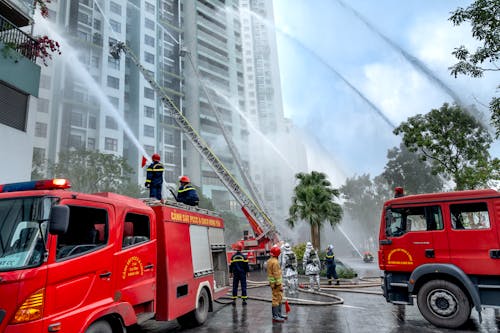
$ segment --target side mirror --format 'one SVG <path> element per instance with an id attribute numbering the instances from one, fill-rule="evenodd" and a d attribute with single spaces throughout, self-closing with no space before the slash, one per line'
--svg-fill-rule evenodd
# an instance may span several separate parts
<path id="1" fill-rule="evenodd" d="M 52 207 L 49 219 L 49 231 L 51 234 L 60 235 L 66 233 L 68 228 L 70 211 L 68 206 L 64 205 L 57 205 Z"/>

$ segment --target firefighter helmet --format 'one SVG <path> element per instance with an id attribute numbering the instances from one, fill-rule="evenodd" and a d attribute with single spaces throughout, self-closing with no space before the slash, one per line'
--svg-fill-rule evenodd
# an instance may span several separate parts
<path id="1" fill-rule="evenodd" d="M 152 160 L 155 161 L 160 161 L 161 159 L 160 155 L 158 153 L 154 153 L 152 156 Z"/>
<path id="2" fill-rule="evenodd" d="M 289 243 L 285 243 L 283 246 L 283 249 L 286 251 L 291 251 L 291 247 Z"/>
<path id="3" fill-rule="evenodd" d="M 185 176 L 182 176 L 179 180 L 180 182 L 185 183 L 190 183 L 190 181 L 189 177 Z"/>
<path id="4" fill-rule="evenodd" d="M 277 257 L 279 256 L 281 252 L 280 247 L 276 246 L 273 246 L 270 251 L 271 256 Z"/>
<path id="5" fill-rule="evenodd" d="M 243 242 L 239 241 L 240 242 L 237 242 L 233 244 L 233 248 L 237 251 L 239 251 L 243 250 Z"/>
<path id="6" fill-rule="evenodd" d="M 306 245 L 306 249 L 312 249 L 313 247 L 311 242 L 307 242 Z"/>

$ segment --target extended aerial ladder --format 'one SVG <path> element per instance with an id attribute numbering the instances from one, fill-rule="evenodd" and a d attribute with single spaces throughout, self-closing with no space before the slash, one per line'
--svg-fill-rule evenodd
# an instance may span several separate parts
<path id="1" fill-rule="evenodd" d="M 275 226 L 269 217 L 257 203 L 249 196 L 206 143 L 192 126 L 163 88 L 159 85 L 151 75 L 149 71 L 142 66 L 139 60 L 128 46 L 124 42 L 118 41 L 110 46 L 110 53 L 115 59 L 119 59 L 121 52 L 129 56 L 130 60 L 135 64 L 143 76 L 158 95 L 174 120 L 196 149 L 205 159 L 217 175 L 221 181 L 241 206 L 242 211 L 255 232 L 256 240 L 266 237 L 275 243 L 278 239 L 278 234 Z"/>

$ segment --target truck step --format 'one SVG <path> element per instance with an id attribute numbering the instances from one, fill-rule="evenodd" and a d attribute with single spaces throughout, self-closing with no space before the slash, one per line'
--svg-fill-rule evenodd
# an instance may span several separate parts
<path id="1" fill-rule="evenodd" d="M 153 319 L 155 315 L 155 313 L 153 312 L 144 312 L 146 313 L 141 313 L 137 315 L 137 324 L 141 324 L 148 320 Z"/>

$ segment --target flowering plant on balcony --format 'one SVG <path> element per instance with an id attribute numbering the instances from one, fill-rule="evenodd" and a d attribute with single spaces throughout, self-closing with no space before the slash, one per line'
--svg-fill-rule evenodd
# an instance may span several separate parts
<path id="1" fill-rule="evenodd" d="M 34 55 L 36 59 L 40 58 L 45 66 L 47 66 L 47 59 L 53 59 L 49 52 L 61 54 L 59 42 L 50 39 L 47 35 L 35 38 L 36 42 L 34 48 Z M 47 18 L 49 14 L 47 5 L 52 0 L 34 0 L 34 5 L 36 9 L 37 5 L 40 9 L 41 17 Z"/>
<path id="2" fill-rule="evenodd" d="M 38 5 L 40 8 L 40 12 L 42 16 L 43 17 L 47 18 L 49 13 L 48 9 L 47 4 L 51 2 L 51 0 L 34 0 L 34 5 L 35 9 Z"/>

